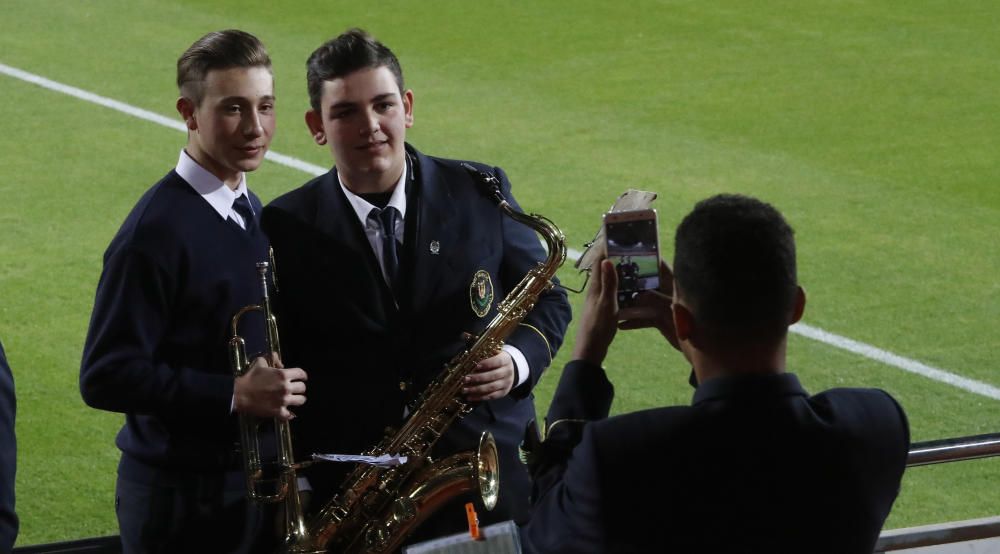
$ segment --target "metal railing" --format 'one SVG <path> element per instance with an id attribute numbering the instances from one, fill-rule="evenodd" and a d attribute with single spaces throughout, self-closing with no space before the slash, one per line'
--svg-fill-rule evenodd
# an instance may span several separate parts
<path id="1" fill-rule="evenodd" d="M 912 444 L 907 461 L 907 467 L 982 458 L 996 456 L 1000 456 L 1000 433 L 971 436 L 923 442 Z"/>
<path id="2" fill-rule="evenodd" d="M 876 545 L 875 553 L 903 550 L 928 546 L 951 544 L 976 540 L 1000 537 L 1000 516 L 980 519 L 929 525 L 925 526 L 885 531 L 881 535 Z M 1000 456 L 1000 433 L 979 435 L 913 443 L 907 459 L 907 467 L 927 465 Z"/>

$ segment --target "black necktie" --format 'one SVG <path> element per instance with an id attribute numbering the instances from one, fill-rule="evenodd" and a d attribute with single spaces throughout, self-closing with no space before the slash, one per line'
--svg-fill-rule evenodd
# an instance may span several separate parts
<path id="1" fill-rule="evenodd" d="M 232 209 L 242 217 L 244 221 L 244 227 L 246 231 L 253 232 L 256 226 L 256 222 L 250 202 L 246 194 L 242 194 L 233 201 Z"/>
<path id="2" fill-rule="evenodd" d="M 398 245 L 395 235 L 395 229 L 397 220 L 399 213 L 397 209 L 391 206 L 388 206 L 380 211 L 377 207 L 371 211 L 369 217 L 376 217 L 381 225 L 382 245 L 382 253 L 383 263 L 390 285 L 393 290 L 397 289 L 398 267 Z"/>

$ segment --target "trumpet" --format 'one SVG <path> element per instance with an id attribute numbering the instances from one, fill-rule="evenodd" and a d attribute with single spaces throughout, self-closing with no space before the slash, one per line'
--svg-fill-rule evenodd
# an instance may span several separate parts
<path id="1" fill-rule="evenodd" d="M 277 450 L 276 460 L 265 464 L 262 460 L 259 436 L 262 421 L 253 415 L 239 413 L 240 435 L 248 498 L 252 501 L 260 503 L 284 503 L 285 534 L 284 541 L 285 548 L 299 552 L 321 552 L 325 550 L 312 548 L 313 542 L 307 533 L 297 481 L 297 470 L 304 466 L 295 463 L 289 423 L 277 417 L 273 421 Z M 232 318 L 232 331 L 229 343 L 231 367 L 235 377 L 240 377 L 248 371 L 251 363 L 246 353 L 245 341 L 239 333 L 239 322 L 245 314 L 257 311 L 262 312 L 265 322 L 265 336 L 268 355 L 281 360 L 280 345 L 276 319 L 272 311 L 267 278 L 271 264 L 264 260 L 256 264 L 261 288 L 261 300 L 259 304 L 244 306 Z"/>

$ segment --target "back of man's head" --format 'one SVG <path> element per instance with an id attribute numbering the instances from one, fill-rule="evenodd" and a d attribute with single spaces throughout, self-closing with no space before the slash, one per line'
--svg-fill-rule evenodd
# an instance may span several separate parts
<path id="1" fill-rule="evenodd" d="M 271 61 L 265 47 L 256 36 L 240 30 L 231 29 L 207 33 L 193 43 L 177 60 L 177 85 L 181 95 L 190 99 L 196 106 L 200 105 L 204 92 L 204 82 L 209 71 L 229 69 L 236 67 L 244 68 L 259 67 L 271 69 Z"/>
<path id="2" fill-rule="evenodd" d="M 699 327 L 713 338 L 729 343 L 770 342 L 782 339 L 786 334 L 795 305 L 797 290 L 796 257 L 793 231 L 778 211 L 770 205 L 750 197 L 735 195 L 718 195 L 700 202 L 678 227 L 675 240 L 674 274 L 680 297 L 694 315 Z"/>
<path id="3" fill-rule="evenodd" d="M 386 67 L 391 71 L 402 94 L 405 89 L 401 67 L 395 55 L 390 49 L 363 30 L 355 28 L 347 31 L 323 44 L 312 53 L 307 61 L 307 83 L 311 106 L 316 112 L 320 112 L 320 106 L 324 82 L 345 76 L 361 69 Z"/>

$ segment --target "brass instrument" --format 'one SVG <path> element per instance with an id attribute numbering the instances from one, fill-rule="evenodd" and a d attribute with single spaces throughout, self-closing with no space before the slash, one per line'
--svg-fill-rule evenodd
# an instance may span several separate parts
<path id="1" fill-rule="evenodd" d="M 308 546 L 311 542 L 306 532 L 297 482 L 296 470 L 299 466 L 295 465 L 289 423 L 276 417 L 273 421 L 275 436 L 277 443 L 277 459 L 267 464 L 262 463 L 261 458 L 258 428 L 262 421 L 252 415 L 240 413 L 239 418 L 242 450 L 248 497 L 253 501 L 263 503 L 284 502 L 285 530 L 284 546 L 296 552 L 321 553 L 324 549 L 315 549 Z M 267 283 L 267 275 L 270 264 L 265 261 L 256 264 L 263 295 L 260 304 L 244 306 L 232 317 L 232 332 L 229 344 L 232 369 L 235 377 L 240 377 L 248 371 L 251 363 L 246 354 L 245 342 L 238 332 L 239 323 L 244 314 L 255 311 L 262 311 L 265 321 L 266 351 L 280 359 L 280 346 L 276 320 L 272 312 Z"/>
<path id="2" fill-rule="evenodd" d="M 411 406 L 409 418 L 398 432 L 386 438 L 367 454 L 376 456 L 384 454 L 409 456 L 408 463 L 388 468 L 360 465 L 346 478 L 338 494 L 309 521 L 307 533 L 313 542 L 303 548 L 327 548 L 336 552 L 384 552 L 396 549 L 415 528 L 438 508 L 459 493 L 478 489 L 487 508 L 492 509 L 496 502 L 499 482 L 496 444 L 489 432 L 483 433 L 477 451 L 458 453 L 440 461 L 432 461 L 428 455 L 438 439 L 454 421 L 473 409 L 460 396 L 464 377 L 473 372 L 478 362 L 499 353 L 504 342 L 534 306 L 539 296 L 553 286 L 553 276 L 566 258 L 565 236 L 553 222 L 539 215 L 525 215 L 514 210 L 503 196 L 498 179 L 467 164 L 463 164 L 507 216 L 530 227 L 543 236 L 548 246 L 548 257 L 526 275 L 498 306 L 498 313 L 479 337 L 445 365 L 444 369 Z M 289 547 L 289 553 L 309 551 Z"/>

